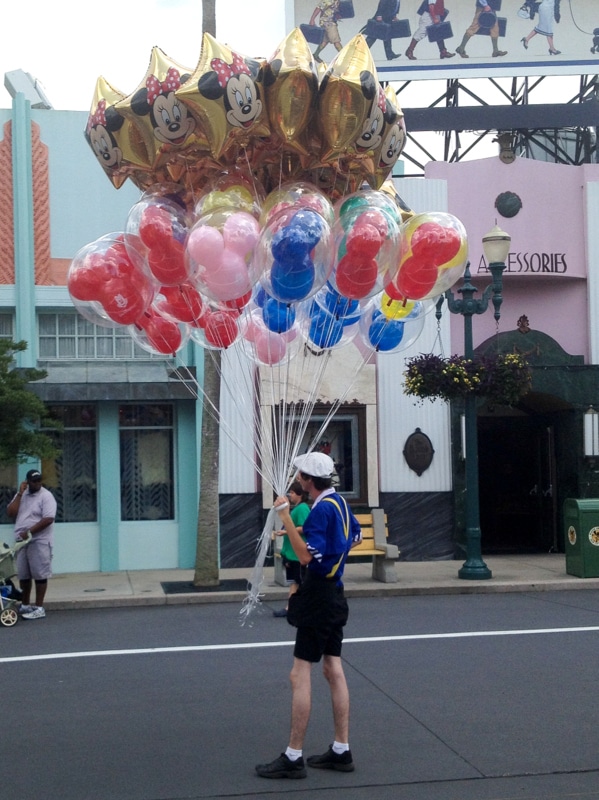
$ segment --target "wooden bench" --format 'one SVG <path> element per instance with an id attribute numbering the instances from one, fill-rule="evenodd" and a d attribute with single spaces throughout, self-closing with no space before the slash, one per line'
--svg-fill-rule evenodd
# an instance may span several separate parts
<path id="1" fill-rule="evenodd" d="M 395 563 L 399 555 L 399 551 L 396 545 L 388 543 L 387 517 L 382 509 L 372 509 L 371 513 L 355 515 L 362 529 L 362 542 L 350 550 L 348 559 L 359 557 L 372 557 L 372 579 L 388 583 L 394 583 L 399 581 Z M 274 557 L 275 582 L 283 587 L 287 585 L 285 569 L 280 552 L 283 537 L 275 536 Z"/>

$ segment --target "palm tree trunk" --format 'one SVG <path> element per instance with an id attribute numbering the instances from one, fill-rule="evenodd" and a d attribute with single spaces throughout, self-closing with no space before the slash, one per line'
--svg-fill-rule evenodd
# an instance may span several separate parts
<path id="1" fill-rule="evenodd" d="M 218 413 L 220 397 L 220 352 L 215 352 L 210 355 L 204 350 L 204 373 L 203 392 L 210 399 L 215 408 L 209 410 L 205 400 L 202 420 L 199 505 L 198 510 L 196 556 L 193 582 L 195 586 L 213 586 L 219 584 L 219 498 L 218 487 L 219 465 L 219 428 Z M 202 0 L 203 31 L 216 37 L 216 0 Z"/>
<path id="2" fill-rule="evenodd" d="M 202 420 L 200 474 L 200 482 L 195 569 L 193 582 L 195 586 L 213 586 L 219 584 L 219 493 L 218 489 L 219 467 L 219 423 L 218 418 L 220 387 L 220 351 L 215 351 L 211 354 L 204 350 L 204 367 L 203 392 L 211 401 L 214 407 L 208 408 L 205 399 Z"/>

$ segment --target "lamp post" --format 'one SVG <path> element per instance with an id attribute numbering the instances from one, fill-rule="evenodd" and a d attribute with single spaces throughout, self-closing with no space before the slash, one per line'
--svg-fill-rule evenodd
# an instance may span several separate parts
<path id="1" fill-rule="evenodd" d="M 462 286 L 457 290 L 462 299 L 457 299 L 451 290 L 447 290 L 437 303 L 437 318 L 441 317 L 441 308 L 445 298 L 450 313 L 463 315 L 464 321 L 464 355 L 468 360 L 473 358 L 472 316 L 485 313 L 491 298 L 494 308 L 494 318 L 499 321 L 502 301 L 502 276 L 506 266 L 505 261 L 509 252 L 511 237 L 496 225 L 493 229 L 482 238 L 483 249 L 493 281 L 487 286 L 479 299 L 473 298 L 478 289 L 471 283 L 470 265 L 468 264 L 464 273 Z M 483 560 L 481 553 L 481 539 L 479 493 L 477 420 L 475 395 L 467 394 L 465 400 L 465 444 L 466 478 L 465 512 L 466 540 L 466 561 L 458 572 L 458 578 L 477 580 L 492 578 L 492 573 Z"/>

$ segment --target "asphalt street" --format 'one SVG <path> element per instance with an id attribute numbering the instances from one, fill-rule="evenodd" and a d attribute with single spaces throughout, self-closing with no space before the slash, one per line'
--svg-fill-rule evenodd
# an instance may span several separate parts
<path id="1" fill-rule="evenodd" d="M 0 670 L 3 692 L 3 795 L 30 800 L 188 800 L 212 798 L 279 798 L 290 796 L 344 800 L 401 798 L 407 800 L 555 800 L 599 798 L 599 682 L 597 676 L 599 629 L 599 590 L 476 595 L 352 598 L 343 655 L 352 699 L 351 745 L 357 769 L 352 774 L 310 770 L 305 781 L 265 780 L 254 775 L 254 764 L 275 758 L 287 744 L 293 629 L 266 605 L 250 626 L 239 626 L 239 607 L 231 603 L 54 611 L 45 619 L 0 629 Z M 306 755 L 326 750 L 332 736 L 329 696 L 319 668 L 315 667 L 313 712 L 306 744 Z"/>

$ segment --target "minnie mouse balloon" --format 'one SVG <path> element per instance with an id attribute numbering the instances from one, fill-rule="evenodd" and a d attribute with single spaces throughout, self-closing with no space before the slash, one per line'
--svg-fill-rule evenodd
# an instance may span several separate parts
<path id="1" fill-rule="evenodd" d="M 190 76 L 191 71 L 173 61 L 159 47 L 153 47 L 149 65 L 144 77 L 136 90 L 117 104 L 116 109 L 136 127 L 146 146 L 151 168 L 155 169 L 180 153 L 193 148 L 207 149 L 207 140 L 196 120 L 175 94 Z"/>
<path id="2" fill-rule="evenodd" d="M 187 82 L 176 90 L 176 96 L 188 109 L 206 133 L 213 156 L 218 159 L 233 145 L 247 145 L 253 137 L 268 136 L 269 132 L 262 85 L 262 63 L 235 52 L 225 45 L 221 44 L 206 32 L 203 37 L 201 55 L 197 67 Z"/>
<path id="3" fill-rule="evenodd" d="M 96 83 L 92 104 L 85 129 L 85 137 L 99 163 L 117 190 L 134 171 L 150 174 L 151 161 L 145 142 L 135 125 L 115 107 L 125 96 L 113 87 L 101 76 Z"/>

